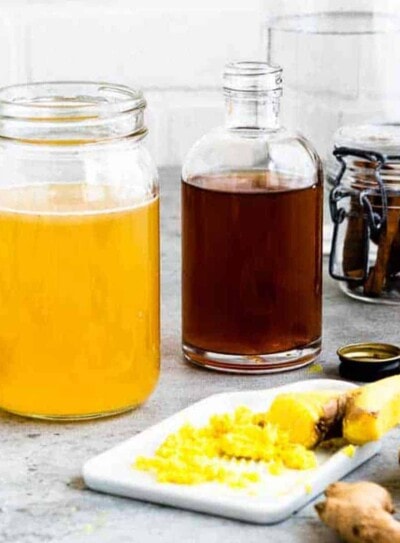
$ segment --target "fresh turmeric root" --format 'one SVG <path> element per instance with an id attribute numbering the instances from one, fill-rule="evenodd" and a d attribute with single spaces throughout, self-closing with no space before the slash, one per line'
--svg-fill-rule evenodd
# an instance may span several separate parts
<path id="1" fill-rule="evenodd" d="M 372 441 L 378 440 L 391 429 L 400 423 L 400 375 L 395 375 L 358 388 L 348 393 L 344 418 L 343 423 L 343 435 L 345 439 L 351 443 L 359 445 Z"/>
<path id="2" fill-rule="evenodd" d="M 315 508 L 321 520 L 328 526 L 337 532 L 344 541 L 350 543 L 400 543 L 400 524 L 392 516 L 394 509 L 391 497 L 387 490 L 379 485 L 369 482 L 345 483 L 339 482 L 329 485 L 325 493 L 326 501 L 316 504 Z"/>
<path id="3" fill-rule="evenodd" d="M 341 431 L 341 424 L 346 403 L 346 395 L 337 391 L 315 391 L 310 392 L 291 392 L 278 395 L 273 401 L 269 410 L 265 415 L 265 420 L 277 426 L 288 434 L 290 442 L 300 444 L 308 448 L 314 448 L 337 428 L 340 435 Z"/>
<path id="4" fill-rule="evenodd" d="M 368 442 L 378 440 L 391 429 L 400 423 L 400 374 L 368 384 L 345 393 L 332 390 L 327 390 L 304 392 L 290 392 L 279 394 L 273 401 L 268 411 L 260 416 L 259 424 L 271 423 L 287 433 L 290 442 L 299 444 L 311 449 L 317 446 L 327 438 L 336 437 L 343 437 L 346 442 L 356 445 L 362 445 Z"/>

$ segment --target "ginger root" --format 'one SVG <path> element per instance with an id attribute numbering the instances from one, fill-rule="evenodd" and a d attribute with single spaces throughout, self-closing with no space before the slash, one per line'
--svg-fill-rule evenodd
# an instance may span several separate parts
<path id="1" fill-rule="evenodd" d="M 387 490 L 377 484 L 369 482 L 343 483 L 339 482 L 329 485 L 325 492 L 326 500 L 315 505 L 316 510 L 321 520 L 328 526 L 337 532 L 342 539 L 349 543 L 400 543 L 400 522 L 396 521 L 392 516 L 394 509 L 391 497 Z"/>

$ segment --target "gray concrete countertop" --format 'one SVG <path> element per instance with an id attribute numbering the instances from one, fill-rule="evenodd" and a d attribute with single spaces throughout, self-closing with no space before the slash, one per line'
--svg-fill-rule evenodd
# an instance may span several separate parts
<path id="1" fill-rule="evenodd" d="M 84 488 L 80 475 L 84 461 L 196 401 L 214 393 L 244 389 L 260 389 L 298 380 L 321 377 L 337 378 L 336 348 L 346 342 L 373 340 L 400 343 L 399 321 L 400 307 L 371 305 L 353 301 L 345 297 L 325 272 L 324 297 L 324 350 L 321 360 L 324 370 L 317 374 L 306 369 L 270 376 L 248 376 L 220 374 L 191 367 L 183 362 L 180 352 L 180 255 L 179 176 L 178 169 L 161 171 L 162 193 L 162 281 L 163 286 L 162 325 L 163 348 L 161 377 L 157 389 L 147 403 L 134 412 L 114 418 L 91 422 L 62 424 L 31 421 L 6 414 L 0 414 L 0 543 L 86 542 L 107 543 L 157 542 L 168 543 L 221 542 L 276 542 L 332 543 L 338 539 L 318 521 L 311 504 L 284 523 L 267 527 L 254 525 L 96 493 Z M 385 438 L 382 453 L 349 476 L 350 480 L 371 479 L 387 486 L 400 507 L 400 470 L 397 459 L 397 452 L 400 446 L 400 431 L 396 430 Z"/>

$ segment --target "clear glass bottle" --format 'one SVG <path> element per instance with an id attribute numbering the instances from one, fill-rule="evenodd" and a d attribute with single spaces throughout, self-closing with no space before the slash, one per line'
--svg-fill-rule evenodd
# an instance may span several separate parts
<path id="1" fill-rule="evenodd" d="M 0 408 L 19 414 L 41 418 L 72 419 L 103 416 L 131 409 L 145 400 L 156 384 L 159 371 L 159 223 L 157 170 L 142 141 L 147 132 L 143 116 L 145 101 L 141 91 L 100 83 L 42 83 L 16 86 L 0 89 L 0 304 Z"/>
<path id="2" fill-rule="evenodd" d="M 227 65 L 224 74 L 224 91 L 226 102 L 226 126 L 213 131 L 200 139 L 189 152 L 182 171 L 182 307 L 183 349 L 187 361 L 222 371 L 258 373 L 286 370 L 305 365 L 315 360 L 321 349 L 321 267 L 322 173 L 320 160 L 312 147 L 304 138 L 281 127 L 279 120 L 279 102 L 282 90 L 282 69 L 262 62 L 234 62 Z"/>

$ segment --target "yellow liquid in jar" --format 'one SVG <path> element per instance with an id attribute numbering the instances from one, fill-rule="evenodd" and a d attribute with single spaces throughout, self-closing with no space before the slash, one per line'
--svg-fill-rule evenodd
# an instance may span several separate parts
<path id="1" fill-rule="evenodd" d="M 122 199 L 117 188 L 70 184 L 0 189 L 0 407 L 13 412 L 33 416 L 70 418 L 101 415 L 124 410 L 142 403 L 153 390 L 159 375 L 159 209 L 158 197 L 142 202 L 126 194 Z"/>

